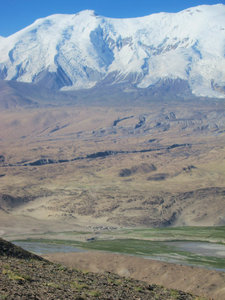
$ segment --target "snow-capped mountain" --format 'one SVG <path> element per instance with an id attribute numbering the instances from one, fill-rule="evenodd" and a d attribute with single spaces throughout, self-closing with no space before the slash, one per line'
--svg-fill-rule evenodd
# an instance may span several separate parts
<path id="1" fill-rule="evenodd" d="M 92 11 L 87 10 L 74 15 L 53 15 L 36 21 L 31 25 L 20 31 L 6 38 L 0 38 L 0 79 L 37 83 L 46 87 L 66 90 L 87 89 L 99 84 L 115 84 L 122 83 L 139 88 L 146 88 L 154 86 L 165 80 L 175 81 L 179 80 L 187 82 L 193 94 L 197 96 L 203 96 L 225 98 L 225 5 L 219 4 L 210 6 L 205 5 L 192 8 L 176 13 L 161 13 L 133 19 L 115 19 L 98 16 Z"/>

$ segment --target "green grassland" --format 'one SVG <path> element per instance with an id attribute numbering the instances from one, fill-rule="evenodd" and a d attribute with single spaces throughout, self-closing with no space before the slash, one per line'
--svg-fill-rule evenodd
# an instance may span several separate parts
<path id="1" fill-rule="evenodd" d="M 106 251 L 116 253 L 126 254 L 139 256 L 171 262 L 205 267 L 210 268 L 225 270 L 225 259 L 222 257 L 212 256 L 202 253 L 195 253 L 178 248 L 174 242 L 175 241 L 190 241 L 206 243 L 210 243 L 214 245 L 225 245 L 225 226 L 220 227 L 180 227 L 174 228 L 126 229 L 117 231 L 103 232 L 98 234 L 98 238 L 94 238 L 88 241 L 79 241 L 66 239 L 66 234 L 64 240 L 55 238 L 51 239 L 46 238 L 36 239 L 34 238 L 25 240 L 26 242 L 35 243 L 42 243 L 50 245 L 68 245 L 84 249 L 93 250 Z"/>
<path id="2" fill-rule="evenodd" d="M 181 227 L 159 228 L 137 229 L 123 230 L 119 231 L 117 235 L 125 235 L 134 238 L 138 238 L 152 240 L 188 240 L 210 242 L 225 243 L 225 226 L 209 227 L 193 227 L 189 226 L 187 227 Z"/>

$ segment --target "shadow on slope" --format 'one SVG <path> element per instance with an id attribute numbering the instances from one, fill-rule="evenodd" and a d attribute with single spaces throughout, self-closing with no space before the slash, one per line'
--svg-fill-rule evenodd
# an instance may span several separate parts
<path id="1" fill-rule="evenodd" d="M 22 259 L 33 259 L 42 261 L 44 259 L 23 249 L 22 248 L 11 243 L 7 241 L 0 238 L 0 256 L 4 256 L 17 258 Z"/>

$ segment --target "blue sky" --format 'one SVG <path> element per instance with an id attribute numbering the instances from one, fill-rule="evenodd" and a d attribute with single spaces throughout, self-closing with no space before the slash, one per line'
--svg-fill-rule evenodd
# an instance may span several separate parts
<path id="1" fill-rule="evenodd" d="M 85 9 L 90 9 L 95 10 L 96 13 L 104 16 L 116 18 L 126 18 L 143 16 L 163 11 L 166 12 L 176 12 L 193 6 L 205 4 L 214 4 L 221 3 L 225 4 L 225 0 L 211 1 L 206 1 L 176 0 L 170 1 L 162 0 L 164 1 L 157 0 L 153 1 L 149 0 L 0 0 L 0 35 L 7 36 L 33 23 L 36 19 L 57 13 L 62 13 L 73 14 Z"/>

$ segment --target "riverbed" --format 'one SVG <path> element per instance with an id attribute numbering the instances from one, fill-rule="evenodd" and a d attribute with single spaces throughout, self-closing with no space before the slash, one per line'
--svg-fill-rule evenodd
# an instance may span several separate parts
<path id="1" fill-rule="evenodd" d="M 108 248 L 108 252 L 127 254 L 137 256 L 141 256 L 147 259 L 150 259 L 179 264 L 202 267 L 209 269 L 225 272 L 225 245 L 206 242 L 181 241 L 159 242 L 151 242 L 150 247 L 148 244 L 148 250 L 145 252 L 140 252 L 136 245 L 132 244 L 132 240 L 128 240 L 127 242 L 131 251 L 126 252 L 126 249 L 120 247 L 121 251 L 113 251 Z M 107 243 L 111 243 L 114 241 L 106 241 L 98 248 L 92 248 L 95 242 L 91 242 L 84 244 L 84 248 L 66 243 L 49 242 L 42 240 L 44 241 L 16 241 L 15 244 L 29 251 L 39 255 L 42 255 L 54 253 L 74 253 L 85 252 L 95 250 L 105 251 L 104 247 Z M 138 244 L 140 247 L 150 242 L 141 240 Z"/>

